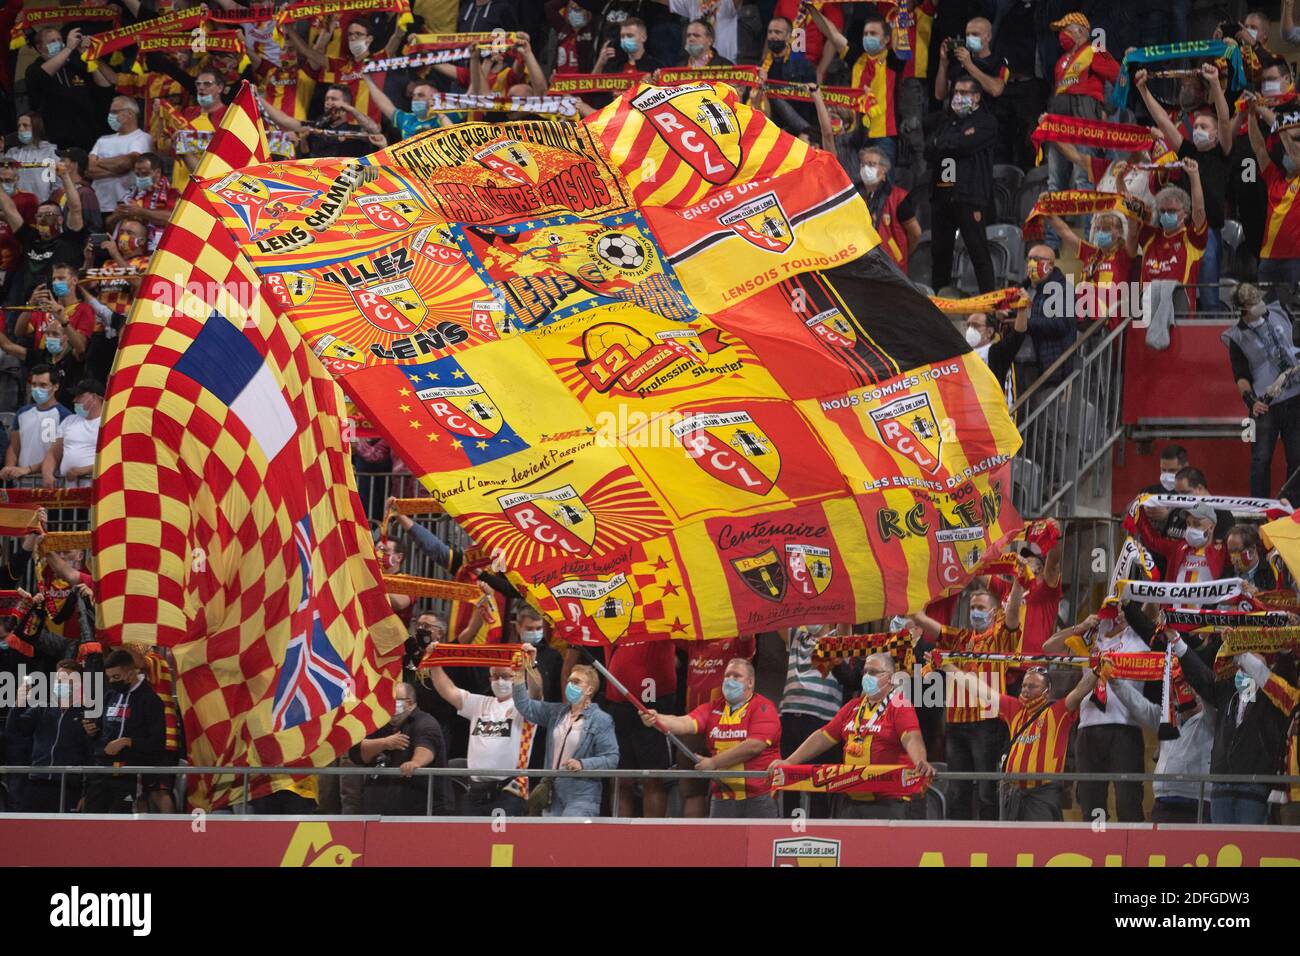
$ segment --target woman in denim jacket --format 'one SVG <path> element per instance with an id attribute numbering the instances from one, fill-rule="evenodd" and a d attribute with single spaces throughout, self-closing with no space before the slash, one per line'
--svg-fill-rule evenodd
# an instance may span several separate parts
<path id="1" fill-rule="evenodd" d="M 565 703 L 534 701 L 529 697 L 525 683 L 525 667 L 515 670 L 513 699 L 517 713 L 546 730 L 546 767 L 551 769 L 576 770 L 615 769 L 619 761 L 619 751 L 612 718 L 591 701 L 600 683 L 594 668 L 578 665 L 572 668 L 565 690 Z M 594 817 L 599 815 L 603 783 L 600 779 L 553 777 L 553 802 L 545 812 L 545 816 Z M 535 658 L 535 648 L 525 645 L 524 651 L 529 667 Z"/>

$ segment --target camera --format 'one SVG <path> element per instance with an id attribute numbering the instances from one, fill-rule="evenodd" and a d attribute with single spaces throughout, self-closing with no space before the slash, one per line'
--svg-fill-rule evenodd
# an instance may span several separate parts
<path id="1" fill-rule="evenodd" d="M 965 36 L 955 36 L 947 39 L 948 46 L 947 57 L 950 64 L 955 64 L 959 62 L 957 56 L 957 50 L 965 48 Z"/>

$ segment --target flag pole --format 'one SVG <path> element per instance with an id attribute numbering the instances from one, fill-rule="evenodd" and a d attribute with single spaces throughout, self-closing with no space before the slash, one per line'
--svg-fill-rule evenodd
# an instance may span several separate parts
<path id="1" fill-rule="evenodd" d="M 620 682 L 609 671 L 586 647 L 582 647 L 583 652 L 593 667 L 620 693 L 641 713 L 647 713 L 648 709 Z M 702 758 L 693 752 L 676 736 L 664 728 L 660 723 L 656 722 L 655 727 L 666 736 L 670 744 L 694 763 L 698 763 Z"/>

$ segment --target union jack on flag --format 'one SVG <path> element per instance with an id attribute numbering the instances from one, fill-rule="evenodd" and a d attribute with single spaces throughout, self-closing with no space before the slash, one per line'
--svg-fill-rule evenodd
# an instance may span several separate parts
<path id="1" fill-rule="evenodd" d="M 100 430 L 92 544 L 98 571 L 98 632 L 106 642 L 169 646 L 176 661 L 176 688 L 191 764 L 218 767 L 324 766 L 390 718 L 405 630 L 389 608 L 342 433 L 343 394 L 271 297 L 197 185 L 191 182 L 171 218 L 123 331 Z M 269 156 L 251 90 L 246 83 L 227 111 L 198 171 L 209 177 L 263 161 Z M 240 773 L 191 776 L 191 805 L 210 810 L 295 785 L 286 775 L 251 774 L 246 795 Z"/>
<path id="2" fill-rule="evenodd" d="M 313 593 L 313 541 L 309 515 L 294 524 L 294 539 L 303 578 L 302 596 L 293 617 L 293 636 L 288 645 L 277 682 L 272 711 L 274 732 L 279 732 L 320 716 L 340 706 L 353 691 L 353 680 L 337 651 L 330 642 L 322 624 L 320 611 Z"/>

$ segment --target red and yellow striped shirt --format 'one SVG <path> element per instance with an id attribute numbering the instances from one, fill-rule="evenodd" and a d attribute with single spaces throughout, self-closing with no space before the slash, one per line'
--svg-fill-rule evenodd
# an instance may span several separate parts
<path id="1" fill-rule="evenodd" d="M 1018 621 L 1014 629 L 1008 627 L 1003 612 L 998 611 L 990 628 L 980 635 L 969 628 L 941 627 L 938 646 L 944 650 L 978 653 L 1017 654 L 1021 652 L 1022 633 Z M 996 717 L 981 706 L 978 695 L 967 691 L 966 686 L 955 681 L 949 681 L 946 690 L 946 723 L 968 723 Z M 1000 662 L 958 665 L 962 671 L 974 674 L 981 685 L 999 696 L 1005 693 L 1005 675 L 1008 664 Z"/>
<path id="2" fill-rule="evenodd" d="M 307 113 L 316 85 L 312 77 L 295 63 L 292 67 L 278 67 L 269 60 L 263 60 L 254 72 L 258 87 L 267 103 L 295 119 L 302 120 L 307 119 Z"/>
<path id="3" fill-rule="evenodd" d="M 147 681 L 163 703 L 165 724 L 165 748 L 168 753 L 180 753 L 179 715 L 171 666 L 165 658 L 151 650 L 145 655 L 145 674 Z"/>
<path id="4" fill-rule="evenodd" d="M 1078 715 L 1078 711 L 1069 711 L 1063 698 L 1045 707 L 1041 705 L 1033 710 L 1027 710 L 1019 698 L 1004 694 L 999 699 L 998 717 L 1008 725 L 1011 744 L 1004 769 L 1008 773 L 1057 773 L 1063 771 L 1070 731 Z M 1017 786 L 1028 787 L 1038 786 L 1048 781 L 1017 781 Z"/>
<path id="5" fill-rule="evenodd" d="M 1275 164 L 1271 164 L 1262 172 L 1267 192 L 1267 216 L 1264 239 L 1260 254 L 1261 259 L 1289 259 L 1300 258 L 1300 205 L 1295 201 L 1300 190 L 1300 174 L 1288 176 Z"/>

